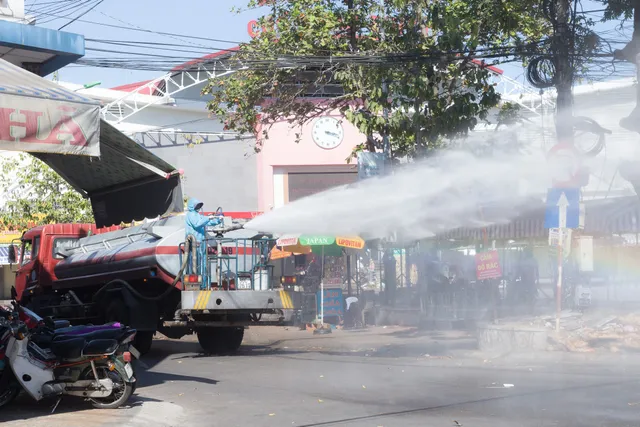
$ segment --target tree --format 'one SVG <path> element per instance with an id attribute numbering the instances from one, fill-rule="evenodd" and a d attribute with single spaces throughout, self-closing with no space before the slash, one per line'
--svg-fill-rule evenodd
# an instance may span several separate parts
<path id="1" fill-rule="evenodd" d="M 0 181 L 0 187 L 4 200 L 4 205 L 0 209 L 0 219 L 5 227 L 20 230 L 39 224 L 83 222 L 92 224 L 93 220 L 91 207 L 89 200 L 84 198 L 66 183 L 62 178 L 43 162 L 29 155 L 20 154 L 17 161 L 6 159 L 2 164 L 2 177 Z"/>
<path id="2" fill-rule="evenodd" d="M 381 150 L 385 136 L 389 137 L 393 156 L 420 157 L 442 143 L 443 137 L 463 136 L 481 120 L 486 120 L 490 110 L 499 104 L 500 98 L 490 80 L 489 70 L 473 58 L 482 57 L 491 63 L 493 57 L 519 58 L 523 51 L 535 50 L 539 44 L 528 42 L 540 40 L 551 31 L 536 3 L 528 0 L 513 1 L 499 0 L 270 0 L 270 14 L 257 20 L 263 30 L 250 42 L 242 45 L 233 58 L 243 69 L 221 80 L 212 80 L 202 93 L 210 95 L 209 109 L 224 121 L 227 129 L 252 134 L 260 123 L 263 130 L 263 139 L 267 139 L 270 125 L 285 118 L 292 125 L 300 126 L 329 111 L 338 111 L 367 137 L 367 142 L 355 148 L 372 151 Z M 250 8 L 265 2 L 250 1 Z M 313 97 L 322 97 L 322 102 L 313 101 Z"/>

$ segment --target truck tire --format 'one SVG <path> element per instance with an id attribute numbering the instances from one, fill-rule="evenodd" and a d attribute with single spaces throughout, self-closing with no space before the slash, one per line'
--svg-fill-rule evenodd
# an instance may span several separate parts
<path id="1" fill-rule="evenodd" d="M 105 320 L 108 322 L 119 322 L 128 326 L 129 324 L 129 317 L 127 309 L 122 299 L 118 298 L 114 298 L 109 303 L 105 312 Z M 154 332 L 152 331 L 137 331 L 133 344 L 142 356 L 150 351 L 152 344 Z"/>
<path id="2" fill-rule="evenodd" d="M 222 328 L 207 328 L 205 329 L 201 329 L 197 331 L 197 335 L 198 341 L 205 353 L 210 354 L 219 354 L 223 352 L 224 348 L 222 344 L 223 340 Z"/>
<path id="3" fill-rule="evenodd" d="M 230 327 L 232 328 L 210 328 L 198 330 L 197 333 L 198 341 L 205 352 L 209 354 L 224 354 L 235 353 L 239 348 L 242 342 L 244 334 L 244 328 Z"/>
<path id="4" fill-rule="evenodd" d="M 233 353 L 237 352 L 241 345 L 243 340 L 244 334 L 244 328 L 240 327 L 241 328 L 230 328 L 225 331 L 225 342 L 227 351 Z"/>

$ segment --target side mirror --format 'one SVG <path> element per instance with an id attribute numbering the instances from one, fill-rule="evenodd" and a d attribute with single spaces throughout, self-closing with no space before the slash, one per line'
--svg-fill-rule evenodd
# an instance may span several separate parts
<path id="1" fill-rule="evenodd" d="M 13 300 L 17 300 L 17 291 L 14 285 L 13 287 L 12 285 L 11 290 L 11 299 Z"/>
<path id="2" fill-rule="evenodd" d="M 17 249 L 15 245 L 11 244 L 8 249 L 8 258 L 9 264 L 13 264 L 16 263 L 17 259 Z"/>

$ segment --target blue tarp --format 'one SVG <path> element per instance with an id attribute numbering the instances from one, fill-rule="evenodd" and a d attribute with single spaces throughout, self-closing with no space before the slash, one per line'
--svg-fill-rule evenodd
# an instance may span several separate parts
<path id="1" fill-rule="evenodd" d="M 9 263 L 8 255 L 9 253 L 9 247 L 7 246 L 3 247 L 0 247 L 0 265 L 8 265 Z"/>

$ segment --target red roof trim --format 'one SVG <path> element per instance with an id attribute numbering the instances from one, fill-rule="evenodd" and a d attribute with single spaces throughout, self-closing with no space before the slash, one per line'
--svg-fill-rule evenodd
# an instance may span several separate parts
<path id="1" fill-rule="evenodd" d="M 147 80 L 145 81 L 137 82 L 119 86 L 111 88 L 113 90 L 128 92 L 133 92 L 145 85 L 153 81 L 151 80 Z M 153 95 L 157 88 L 157 84 L 146 88 L 139 93 L 145 95 Z"/>
<path id="2" fill-rule="evenodd" d="M 484 61 L 473 59 L 472 62 L 477 65 L 483 68 L 485 68 L 496 74 L 502 75 L 504 72 L 503 70 L 494 66 L 486 65 Z"/>
<path id="3" fill-rule="evenodd" d="M 187 62 L 172 69 L 171 71 L 174 72 L 180 71 L 188 68 L 192 65 L 201 63 L 205 63 L 209 60 L 213 59 L 235 52 L 239 51 L 240 46 L 236 46 L 231 48 L 222 50 Z"/>

